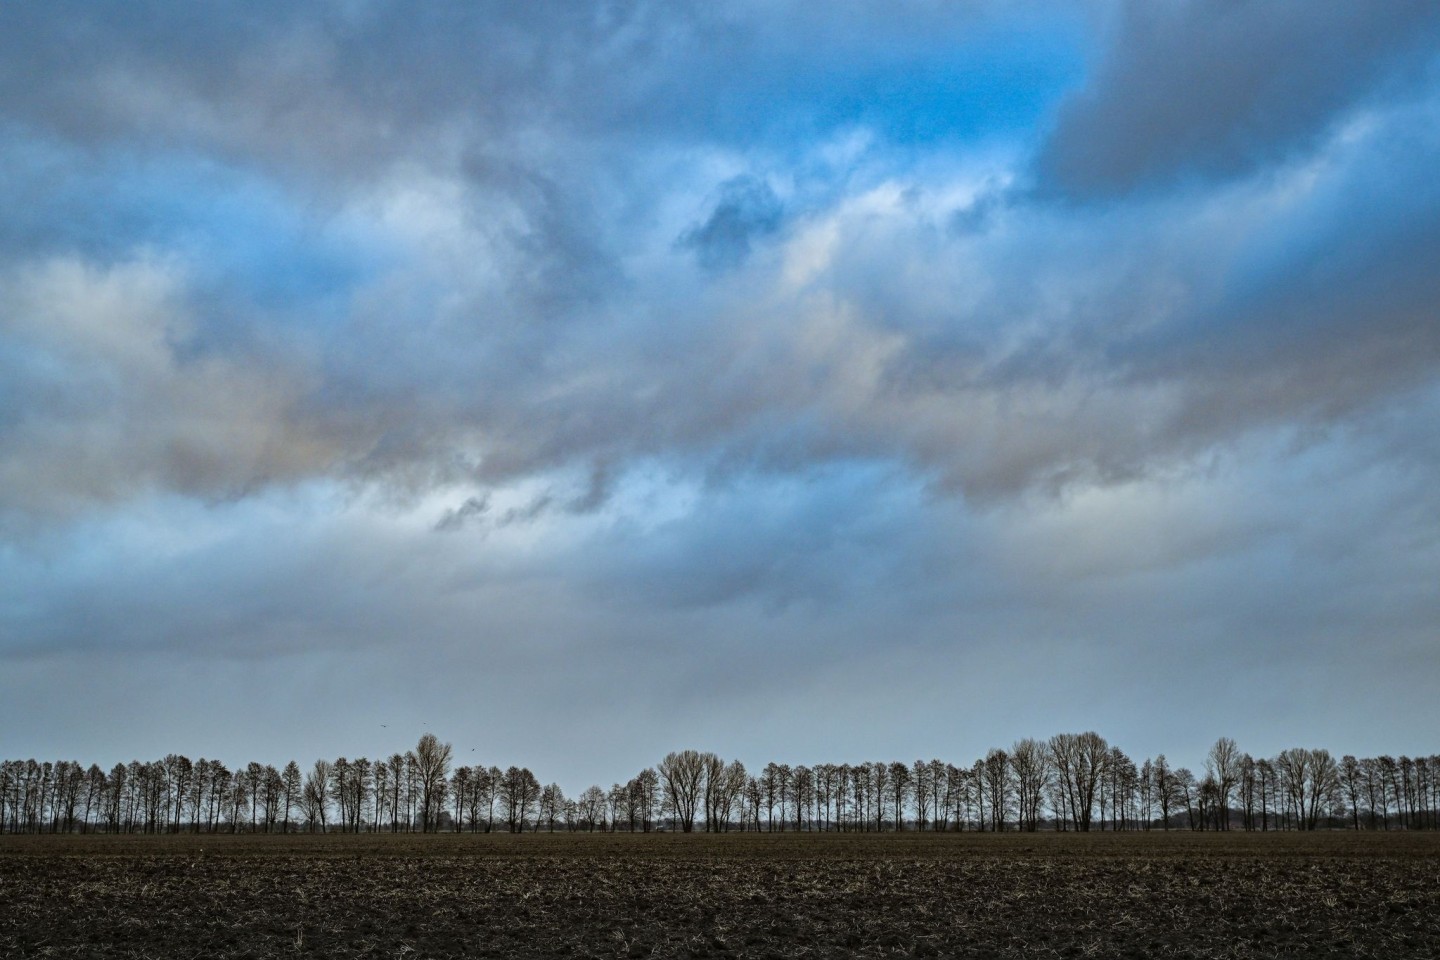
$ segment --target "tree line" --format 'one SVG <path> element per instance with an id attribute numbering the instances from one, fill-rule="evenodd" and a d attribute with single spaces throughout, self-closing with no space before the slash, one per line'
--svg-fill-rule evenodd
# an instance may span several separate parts
<path id="1" fill-rule="evenodd" d="M 1197 830 L 1436 829 L 1440 824 L 1440 757 L 1334 757 L 1324 749 L 1294 748 L 1257 760 L 1226 737 L 1215 741 L 1199 774 L 1170 764 L 1163 754 L 1137 763 L 1094 731 L 1018 741 L 1008 749 L 993 749 L 967 766 L 935 760 L 799 765 L 769 763 L 753 775 L 742 762 L 695 750 L 677 751 L 609 789 L 594 784 L 572 799 L 555 782 L 543 786 L 529 768 L 455 765 L 452 746 L 427 733 L 412 750 L 383 759 L 318 759 L 305 771 L 293 760 L 281 767 L 253 762 L 232 770 L 220 761 L 171 754 L 157 761 L 83 767 L 77 762 L 0 761 L 0 832 L 58 833 L 528 831 L 986 831 Z"/>

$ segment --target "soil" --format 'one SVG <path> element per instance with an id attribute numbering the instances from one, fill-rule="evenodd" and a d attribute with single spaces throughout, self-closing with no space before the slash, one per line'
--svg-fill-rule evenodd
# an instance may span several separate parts
<path id="1" fill-rule="evenodd" d="M 1440 954 L 1440 834 L 1173 834 L 1094 835 L 576 835 L 36 837 L 0 836 L 0 957 L 242 958 L 311 955 L 337 957 L 1026 957 L 1434 957 Z"/>

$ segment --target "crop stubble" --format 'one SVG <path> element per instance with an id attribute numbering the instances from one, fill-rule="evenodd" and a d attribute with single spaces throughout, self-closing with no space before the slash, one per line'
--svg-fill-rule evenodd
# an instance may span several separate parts
<path id="1" fill-rule="evenodd" d="M 785 836 L 360 836 L 0 837 L 0 957 L 254 957 L 312 955 L 347 957 L 829 957 L 839 956 L 1186 957 L 1430 957 L 1440 954 L 1440 837 L 1424 835 L 1181 835 Z"/>

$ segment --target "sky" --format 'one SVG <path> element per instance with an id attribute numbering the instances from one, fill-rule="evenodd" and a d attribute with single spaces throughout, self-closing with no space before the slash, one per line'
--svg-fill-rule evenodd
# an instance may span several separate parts
<path id="1" fill-rule="evenodd" d="M 46 2 L 0 6 L 0 755 L 112 763 L 176 752 L 231 762 L 389 755 L 433 731 L 466 763 L 523 764 L 572 791 L 625 779 L 675 748 L 709 749 L 752 765 L 940 757 L 961 764 L 1024 737 L 1095 729 L 1131 754 L 1196 766 L 1220 735 L 1258 756 L 1301 745 L 1360 755 L 1434 753 L 1440 703 L 1440 6 L 1429 0 L 1360 4 L 1283 0 L 552 2 Z"/>

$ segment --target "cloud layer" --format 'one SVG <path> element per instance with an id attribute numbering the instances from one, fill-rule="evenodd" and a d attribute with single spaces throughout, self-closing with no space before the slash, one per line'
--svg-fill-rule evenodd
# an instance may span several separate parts
<path id="1" fill-rule="evenodd" d="M 976 703 L 935 695 L 930 726 L 959 729 L 985 711 L 987 668 L 1011 679 L 1014 723 L 974 738 L 1043 733 L 1032 722 L 1139 729 L 1149 679 L 1172 677 L 1197 705 L 1223 672 L 1179 670 L 1196 658 L 1269 678 L 1213 701 L 1219 724 L 1264 689 L 1282 689 L 1243 733 L 1354 729 L 1364 698 L 1341 689 L 1365 648 L 1369 689 L 1423 713 L 1415 677 L 1434 676 L 1435 412 L 1440 358 L 1440 196 L 1432 172 L 1440 152 L 1440 16 L 1419 0 L 1376 10 L 1200 1 L 1181 3 L 844 5 L 821 14 L 799 4 L 475 4 L 456 10 L 387 3 L 19 6 L 0 19 L 0 597 L 0 651 L 21 683 L 98 682 L 120 657 L 171 658 L 218 688 L 302 662 L 406 713 L 439 663 L 453 663 L 494 701 L 469 714 L 457 685 L 443 719 L 473 735 L 532 699 L 560 702 L 553 731 L 608 710 L 636 744 L 664 710 L 693 709 L 691 727 L 760 751 L 767 719 L 830 711 L 884 663 L 871 745 L 897 751 L 918 717 L 890 711 L 944 676 Z M 294 727 L 357 714 L 332 690 L 311 707 L 273 706 Z M 82 714 L 45 745 L 77 754 L 89 743 Z M 1136 705 L 1091 720 L 1092 686 Z M 1006 665 L 1066 663 L 1072 687 Z M 171 721 L 195 708 L 176 692 L 150 701 Z M 1273 684 L 1303 650 L 1295 688 Z M 1322 724 L 1316 690 L 1339 711 Z M 230 748 L 269 750 L 260 734 Z"/>

